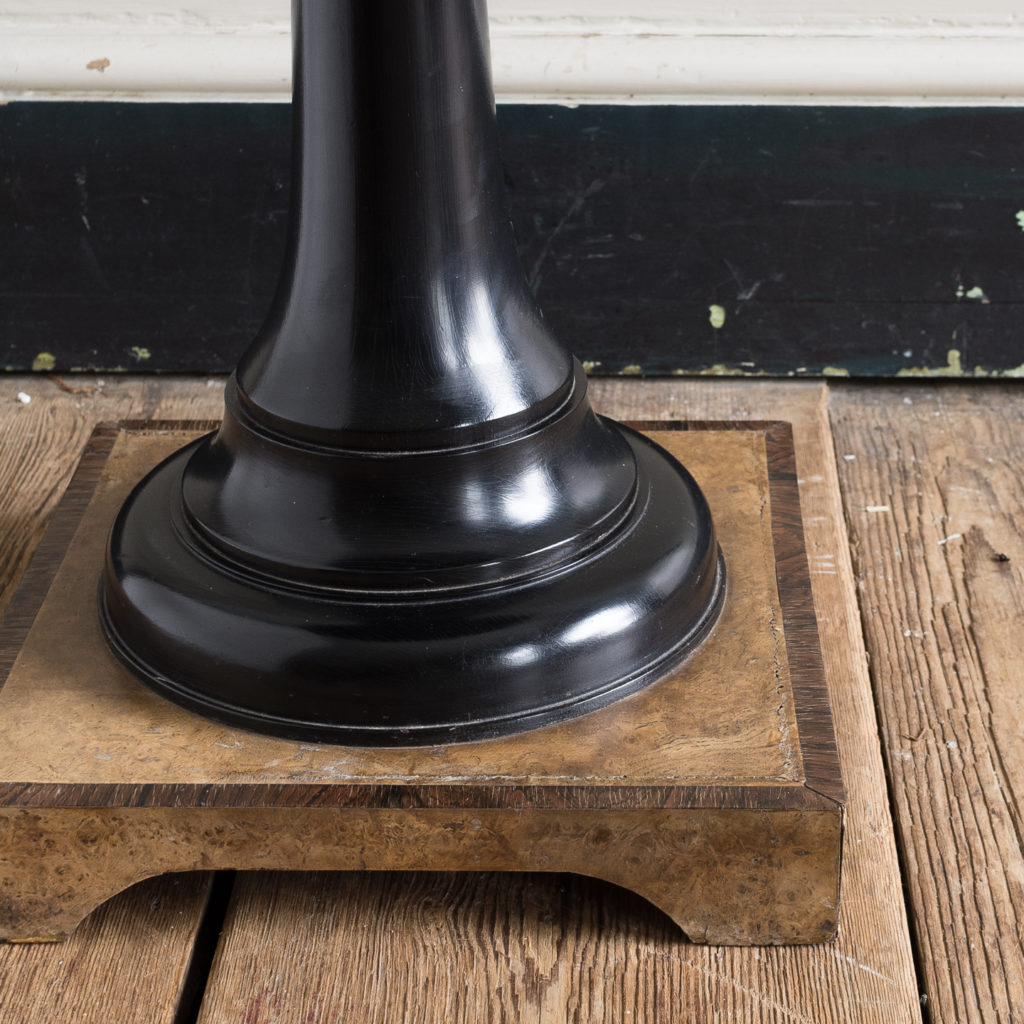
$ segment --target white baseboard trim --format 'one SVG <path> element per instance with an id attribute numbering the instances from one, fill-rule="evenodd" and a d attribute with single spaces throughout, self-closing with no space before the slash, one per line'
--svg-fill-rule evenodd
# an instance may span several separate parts
<path id="1" fill-rule="evenodd" d="M 818 19 L 811 23 L 788 23 L 777 18 L 736 24 L 735 20 L 650 18 L 614 16 L 524 16 L 525 0 L 493 1 L 491 33 L 495 86 L 500 101 L 574 103 L 760 103 L 914 105 L 1019 105 L 1024 103 L 1024 25 L 1004 18 L 966 24 L 920 19 Z M 239 100 L 285 101 L 290 91 L 290 46 L 287 5 L 271 0 L 253 6 L 214 4 L 220 17 L 198 16 L 192 11 L 104 12 L 103 2 L 78 15 L 73 0 L 38 0 L 32 7 L 14 2 L 0 18 L 0 99 L 86 99 L 196 101 Z M 659 0 L 642 0 L 649 6 L 666 6 Z"/>

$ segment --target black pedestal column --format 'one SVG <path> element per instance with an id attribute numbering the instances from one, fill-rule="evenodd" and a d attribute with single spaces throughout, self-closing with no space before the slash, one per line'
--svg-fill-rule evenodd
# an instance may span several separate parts
<path id="1" fill-rule="evenodd" d="M 114 524 L 102 586 L 101 615 L 112 649 L 146 683 L 177 702 L 217 719 L 289 737 L 363 744 L 417 744 L 481 738 L 527 729 L 599 707 L 650 682 L 675 665 L 709 629 L 722 599 L 723 572 L 706 503 L 688 473 L 655 444 L 591 412 L 584 373 L 548 331 L 524 281 L 505 207 L 489 79 L 484 4 L 473 0 L 299 0 L 295 7 L 294 159 L 291 237 L 282 279 L 270 316 L 227 386 L 223 427 L 161 463 L 132 493 Z"/>

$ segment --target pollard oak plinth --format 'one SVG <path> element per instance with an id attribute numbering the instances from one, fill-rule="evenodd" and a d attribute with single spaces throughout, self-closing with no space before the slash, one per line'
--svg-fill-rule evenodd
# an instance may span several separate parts
<path id="1" fill-rule="evenodd" d="M 723 611 L 712 633 L 677 670 L 642 691 L 581 717 L 504 738 L 422 747 L 356 747 L 279 739 L 216 723 L 154 695 L 119 664 L 103 640 L 95 606 L 96 575 L 112 519 L 128 492 L 153 465 L 213 424 L 131 424 L 98 428 L 4 623 L 0 651 L 10 669 L 0 698 L 0 937 L 11 940 L 58 939 L 107 897 L 150 875 L 195 869 L 572 871 L 631 888 L 662 908 L 693 941 L 730 944 L 814 943 L 833 936 L 837 924 L 843 797 L 804 552 L 791 435 L 785 423 L 634 423 L 688 466 L 708 499 L 730 573 Z"/>

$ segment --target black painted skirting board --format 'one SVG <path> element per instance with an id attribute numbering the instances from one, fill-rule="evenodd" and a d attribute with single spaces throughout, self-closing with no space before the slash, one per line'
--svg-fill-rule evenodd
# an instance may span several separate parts
<path id="1" fill-rule="evenodd" d="M 745 373 L 766 374 L 1024 374 L 1024 109 L 943 109 L 508 105 L 498 112 L 513 217 L 525 265 L 548 318 L 566 344 L 597 374 Z M 39 103 L 0 106 L 0 365 L 13 370 L 145 370 L 215 372 L 230 369 L 263 318 L 281 259 L 288 199 L 289 107 L 274 104 Z"/>

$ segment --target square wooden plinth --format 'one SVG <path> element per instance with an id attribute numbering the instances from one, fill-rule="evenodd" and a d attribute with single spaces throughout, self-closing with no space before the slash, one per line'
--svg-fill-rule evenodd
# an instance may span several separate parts
<path id="1" fill-rule="evenodd" d="M 98 428 L 4 623 L 0 651 L 5 679 L 0 700 L 0 939 L 59 938 L 110 895 L 152 874 L 198 869 L 366 869 L 570 871 L 602 878 L 634 890 L 662 908 L 694 941 L 735 944 L 812 942 L 830 939 L 837 927 L 843 794 L 812 604 L 788 424 L 736 423 L 638 424 L 688 466 L 709 499 L 729 574 L 725 609 L 711 637 L 680 669 L 638 694 L 576 720 L 503 739 L 430 748 L 371 749 L 281 741 L 212 723 L 149 692 L 114 661 L 101 637 L 96 610 L 97 585 L 109 523 L 131 487 L 158 461 L 210 424 L 130 424 Z"/>

